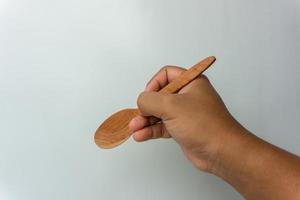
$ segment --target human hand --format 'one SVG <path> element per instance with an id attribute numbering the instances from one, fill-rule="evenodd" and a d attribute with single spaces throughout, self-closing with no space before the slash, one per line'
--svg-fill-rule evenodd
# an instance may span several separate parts
<path id="1" fill-rule="evenodd" d="M 181 74 L 185 69 L 173 66 L 169 66 L 161 69 L 149 82 L 146 87 L 145 92 L 141 93 L 138 98 L 138 107 L 142 115 L 134 118 L 129 125 L 129 129 L 133 132 L 133 136 L 136 141 L 145 141 L 150 139 L 163 138 L 173 138 L 180 146 L 185 154 L 197 168 L 214 174 L 225 180 L 235 188 L 247 199 L 300 199 L 300 158 L 269 143 L 257 137 L 242 126 L 232 117 L 221 99 L 207 78 L 202 75 L 180 90 L 178 94 L 163 94 L 156 92 Z"/>
<path id="2" fill-rule="evenodd" d="M 144 92 L 139 95 L 137 105 L 143 116 L 134 117 L 128 126 L 133 133 L 134 140 L 139 141 L 145 141 L 150 139 L 163 138 L 168 138 L 172 137 L 180 146 L 185 154 L 192 162 L 198 168 L 205 171 L 210 171 L 217 157 L 218 152 L 222 147 L 227 139 L 231 129 L 241 129 L 241 126 L 235 121 L 226 108 L 223 102 L 207 78 L 202 75 L 183 88 L 176 94 L 163 94 L 156 92 L 180 75 L 185 69 L 174 66 L 168 66 L 162 68 L 148 83 Z"/>

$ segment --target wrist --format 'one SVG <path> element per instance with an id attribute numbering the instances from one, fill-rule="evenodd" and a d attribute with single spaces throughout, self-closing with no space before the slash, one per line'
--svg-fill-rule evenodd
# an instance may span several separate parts
<path id="1" fill-rule="evenodd" d="M 215 149 L 213 162 L 211 165 L 211 173 L 224 179 L 228 176 L 231 176 L 230 172 L 236 172 L 236 167 L 242 168 L 246 164 L 248 159 L 250 157 L 252 146 L 256 144 L 252 141 L 256 137 L 253 135 L 238 123 L 236 123 L 227 129 L 222 131 L 222 134 L 220 134 L 218 139 L 219 143 Z"/>
<path id="2" fill-rule="evenodd" d="M 299 170 L 300 162 L 297 157 L 271 144 L 262 140 L 251 133 L 241 126 L 240 128 L 236 128 L 229 131 L 224 135 L 223 141 L 215 155 L 215 160 L 210 172 L 221 178 L 231 185 L 247 199 L 274 199 L 275 197 L 279 199 L 294 199 L 298 194 L 300 184 L 299 179 L 300 175 Z"/>

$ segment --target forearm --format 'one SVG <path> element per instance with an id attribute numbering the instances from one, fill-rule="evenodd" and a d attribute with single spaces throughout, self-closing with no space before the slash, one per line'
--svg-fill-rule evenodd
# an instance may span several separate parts
<path id="1" fill-rule="evenodd" d="M 248 199 L 291 199 L 295 200 L 300 199 L 300 158 L 262 140 L 258 138 L 241 127 L 229 133 L 230 139 L 226 141 L 224 147 L 218 151 L 217 159 L 212 172 L 226 181 L 238 190 L 242 195 Z"/>

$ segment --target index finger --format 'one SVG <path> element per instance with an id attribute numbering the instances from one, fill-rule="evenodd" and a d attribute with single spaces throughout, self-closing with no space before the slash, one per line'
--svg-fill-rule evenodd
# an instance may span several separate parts
<path id="1" fill-rule="evenodd" d="M 170 82 L 176 78 L 182 73 L 187 70 L 183 68 L 176 66 L 164 66 L 153 76 L 147 84 L 145 90 L 146 91 L 158 91 L 165 86 Z"/>

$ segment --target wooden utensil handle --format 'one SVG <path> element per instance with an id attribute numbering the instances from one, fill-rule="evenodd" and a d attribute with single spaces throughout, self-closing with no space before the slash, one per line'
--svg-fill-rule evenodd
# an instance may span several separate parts
<path id="1" fill-rule="evenodd" d="M 203 72 L 210 66 L 213 64 L 216 59 L 214 56 L 210 56 L 196 64 L 186 71 L 184 72 L 177 78 L 164 87 L 158 92 L 163 93 L 175 93 L 186 85 L 192 81 Z"/>

